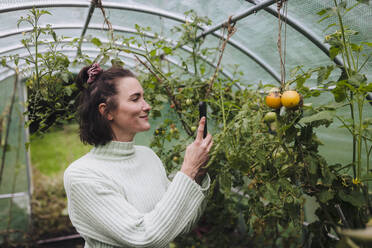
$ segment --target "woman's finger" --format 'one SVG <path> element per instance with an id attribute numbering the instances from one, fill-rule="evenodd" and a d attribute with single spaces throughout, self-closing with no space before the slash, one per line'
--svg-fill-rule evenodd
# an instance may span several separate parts
<path id="1" fill-rule="evenodd" d="M 211 149 L 213 145 L 213 140 L 211 140 L 211 141 L 208 145 L 207 150 L 208 152 L 208 154 Z"/>
<path id="2" fill-rule="evenodd" d="M 203 139 L 203 142 L 207 147 L 209 144 L 212 140 L 212 136 L 209 132 L 206 137 Z"/>
<path id="3" fill-rule="evenodd" d="M 200 119 L 199 126 L 197 132 L 196 140 L 201 141 L 203 140 L 203 136 L 205 123 L 205 118 L 204 116 Z"/>

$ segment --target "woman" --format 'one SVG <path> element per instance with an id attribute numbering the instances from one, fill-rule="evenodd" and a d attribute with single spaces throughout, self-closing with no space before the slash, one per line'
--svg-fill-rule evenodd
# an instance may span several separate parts
<path id="1" fill-rule="evenodd" d="M 97 63 L 82 69 L 78 76 L 77 83 L 82 90 L 78 112 L 80 124 L 80 137 L 83 143 L 95 145 L 91 151 L 71 164 L 64 173 L 64 184 L 67 195 L 69 216 L 74 226 L 85 240 L 85 247 L 166 247 L 178 235 L 189 230 L 196 222 L 202 213 L 206 191 L 209 187 L 210 178 L 201 168 L 208 161 L 208 154 L 213 144 L 211 134 L 203 139 L 204 117 L 200 122 L 195 141 L 187 147 L 181 169 L 176 174 L 171 183 L 168 179 L 162 163 L 158 157 L 151 149 L 141 146 L 135 146 L 133 141 L 136 133 L 149 130 L 148 114 L 151 108 L 144 99 L 144 91 L 136 78 L 130 71 L 117 67 L 103 71 Z"/>

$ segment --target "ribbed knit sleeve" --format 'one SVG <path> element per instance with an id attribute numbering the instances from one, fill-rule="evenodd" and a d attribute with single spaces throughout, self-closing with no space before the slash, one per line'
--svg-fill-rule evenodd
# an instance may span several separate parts
<path id="1" fill-rule="evenodd" d="M 207 204 L 207 200 L 205 198 L 202 203 L 200 205 L 197 212 L 193 217 L 194 218 L 190 219 L 188 223 L 182 231 L 181 234 L 184 234 L 190 232 L 191 230 L 195 225 L 198 221 L 202 215 L 205 209 Z M 208 173 L 203 180 L 201 184 L 201 189 L 204 194 L 207 194 L 208 190 L 210 186 L 210 178 Z"/>
<path id="2" fill-rule="evenodd" d="M 65 186 L 69 196 L 69 212 L 71 220 L 79 233 L 83 236 L 91 238 L 114 246 L 127 247 L 165 247 L 190 224 L 195 217 L 200 215 L 201 207 L 204 197 L 201 187 L 182 172 L 178 172 L 160 201 L 158 202 L 153 210 L 147 213 L 141 213 L 135 207 L 128 203 L 124 196 L 103 181 L 97 180 L 92 180 L 74 181 L 70 183 L 67 179 Z"/>

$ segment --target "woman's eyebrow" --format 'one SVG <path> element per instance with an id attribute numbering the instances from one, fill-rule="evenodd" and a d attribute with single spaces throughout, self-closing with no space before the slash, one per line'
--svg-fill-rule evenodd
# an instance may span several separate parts
<path id="1" fill-rule="evenodd" d="M 133 96 L 137 97 L 140 97 L 142 94 L 138 92 L 137 93 L 131 94 L 130 97 L 135 97 Z"/>

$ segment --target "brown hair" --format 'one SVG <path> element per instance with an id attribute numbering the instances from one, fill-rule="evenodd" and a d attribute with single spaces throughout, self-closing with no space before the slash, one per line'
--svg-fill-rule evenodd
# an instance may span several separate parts
<path id="1" fill-rule="evenodd" d="M 106 144 L 114 138 L 114 135 L 107 118 L 98 111 L 99 104 L 104 103 L 106 104 L 106 113 L 116 109 L 117 107 L 117 103 L 115 97 L 118 93 L 116 84 L 119 78 L 130 77 L 135 77 L 135 75 L 129 70 L 116 66 L 107 70 L 103 70 L 95 77 L 94 81 L 88 84 L 88 71 L 93 65 L 82 68 L 77 77 L 76 83 L 81 91 L 77 113 L 79 124 L 80 139 L 85 144 L 90 144 L 96 146 Z"/>

